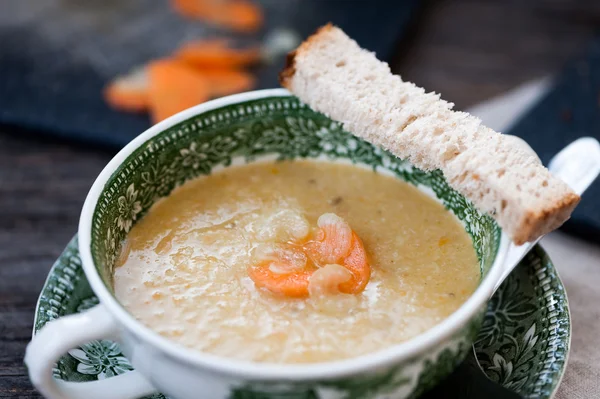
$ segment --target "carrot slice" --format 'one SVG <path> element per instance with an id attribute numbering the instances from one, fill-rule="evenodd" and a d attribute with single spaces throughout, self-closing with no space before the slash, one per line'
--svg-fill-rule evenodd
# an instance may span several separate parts
<path id="1" fill-rule="evenodd" d="M 150 108 L 149 79 L 146 69 L 139 69 L 134 74 L 121 76 L 108 85 L 104 92 L 105 99 L 111 107 L 121 111 L 134 112 L 142 112 L 146 111 Z M 250 74 L 246 72 L 237 70 L 217 69 L 197 70 L 187 66 L 179 61 L 171 61 L 180 65 L 181 68 L 186 68 L 187 75 L 195 75 L 191 82 L 196 82 L 199 78 L 203 80 L 207 96 L 212 97 L 216 97 L 238 93 L 250 90 L 255 86 L 255 78 Z M 158 67 L 159 70 L 164 67 Z"/>
<path id="2" fill-rule="evenodd" d="M 198 18 L 200 14 L 202 14 L 203 7 L 202 0 L 172 0 L 171 3 L 175 11 L 184 16 L 190 18 Z"/>
<path id="3" fill-rule="evenodd" d="M 172 3 L 176 11 L 185 16 L 191 18 L 201 19 L 214 24 L 242 32 L 252 32 L 258 30 L 263 24 L 263 14 L 261 8 L 256 4 L 248 0 L 173 0 Z"/>
<path id="4" fill-rule="evenodd" d="M 149 89 L 149 100 L 151 116 L 154 123 L 159 122 L 179 112 L 208 100 L 210 96 L 209 82 L 197 71 L 182 63 L 176 60 L 166 59 L 153 62 L 148 65 Z"/>
<path id="5" fill-rule="evenodd" d="M 142 112 L 150 110 L 154 121 L 159 121 L 189 107 L 205 101 L 210 98 L 242 92 L 252 89 L 255 84 L 255 78 L 250 74 L 241 70 L 213 68 L 198 69 L 177 59 L 165 59 L 154 62 L 143 68 L 139 68 L 126 75 L 119 76 L 106 87 L 103 94 L 109 105 L 118 110 L 130 112 Z M 165 98 L 157 98 L 156 92 L 162 93 Z"/>
<path id="6" fill-rule="evenodd" d="M 248 66 L 255 64 L 260 61 L 260 49 L 257 47 L 253 47 L 242 49 L 231 48 L 225 40 L 199 40 L 186 43 L 176 52 L 174 56 L 179 59 L 197 67 L 206 68 L 236 68 Z"/>
<path id="7" fill-rule="evenodd" d="M 219 2 L 218 0 L 212 2 L 213 6 L 207 15 L 207 20 L 217 25 L 221 25 L 240 32 L 254 32 L 261 28 L 263 24 L 263 15 L 259 6 L 252 2 L 244 0 L 234 0 L 230 2 Z"/>
<path id="8" fill-rule="evenodd" d="M 110 106 L 120 111 L 135 112 L 143 112 L 147 110 L 149 105 L 148 94 L 148 76 L 144 66 L 133 70 L 129 73 L 125 75 L 119 76 L 110 83 L 104 90 L 103 94 L 105 99 Z"/>
<path id="9" fill-rule="evenodd" d="M 211 97 L 215 97 L 233 94 L 251 90 L 255 85 L 255 78 L 250 74 L 246 72 L 237 70 L 213 69 L 209 69 L 205 70 L 199 70 L 198 73 L 202 75 L 208 81 L 210 94 Z"/>

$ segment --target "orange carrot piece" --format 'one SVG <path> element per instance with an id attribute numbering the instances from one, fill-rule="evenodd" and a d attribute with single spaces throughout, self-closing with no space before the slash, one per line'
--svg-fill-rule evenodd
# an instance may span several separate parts
<path id="1" fill-rule="evenodd" d="M 201 15 L 203 10 L 202 0 L 172 0 L 171 3 L 175 11 L 184 16 L 190 18 L 199 18 L 199 15 Z"/>
<path id="2" fill-rule="evenodd" d="M 244 32 L 254 32 L 261 28 L 263 24 L 263 16 L 261 8 L 256 4 L 250 1 L 244 0 L 234 0 L 229 3 L 222 3 L 217 0 L 213 4 L 219 3 L 218 6 L 214 7 L 208 17 L 209 20 L 215 24 L 224 26 L 237 31 Z"/>
<path id="3" fill-rule="evenodd" d="M 177 59 L 165 59 L 150 64 L 148 67 L 139 68 L 126 75 L 119 76 L 105 88 L 103 93 L 106 101 L 112 107 L 118 110 L 130 112 L 142 112 L 151 110 L 155 123 L 173 114 L 211 98 L 242 92 L 252 89 L 255 84 L 255 78 L 250 74 L 241 70 L 213 68 L 198 69 Z M 169 95 L 163 99 L 151 99 L 151 80 L 153 84 L 153 93 L 157 91 L 164 93 L 172 91 L 178 93 L 182 88 L 186 88 L 185 94 Z M 166 81 L 174 84 L 169 90 Z M 171 105 L 167 106 L 167 99 Z"/>
<path id="4" fill-rule="evenodd" d="M 210 96 L 209 84 L 206 78 L 192 68 L 176 60 L 166 59 L 153 62 L 148 65 L 149 89 L 149 98 L 151 117 L 155 124 L 179 112 L 208 100 Z"/>
<path id="5" fill-rule="evenodd" d="M 248 66 L 255 64 L 260 61 L 260 49 L 257 47 L 253 47 L 242 49 L 231 48 L 226 41 L 220 40 L 199 40 L 186 43 L 176 52 L 174 56 L 179 59 L 197 67 L 206 68 L 236 68 Z"/>
<path id="6" fill-rule="evenodd" d="M 118 110 L 130 112 L 146 112 L 149 106 L 148 93 L 148 75 L 144 67 L 136 69 L 125 75 L 119 76 L 106 86 L 103 92 L 104 98 L 110 106 Z"/>
<path id="7" fill-rule="evenodd" d="M 186 17 L 200 19 L 204 20 L 211 23 L 241 32 L 254 32 L 262 27 L 264 18 L 261 8 L 253 2 L 248 0 L 173 0 L 172 3 L 175 10 Z"/>
<path id="8" fill-rule="evenodd" d="M 255 85 L 255 78 L 250 74 L 246 72 L 237 70 L 213 69 L 209 69 L 205 70 L 199 70 L 198 73 L 202 75 L 208 81 L 210 94 L 211 97 L 215 97 L 233 94 L 251 90 Z"/>
<path id="9" fill-rule="evenodd" d="M 293 298 L 298 298 L 307 297 L 309 293 L 308 289 L 310 276 L 313 274 L 313 271 L 305 271 L 305 270 L 287 274 L 279 274 L 270 270 L 268 265 L 262 265 L 262 267 L 252 267 L 248 268 L 248 275 L 254 282 L 257 287 L 264 288 L 274 293 Z"/>

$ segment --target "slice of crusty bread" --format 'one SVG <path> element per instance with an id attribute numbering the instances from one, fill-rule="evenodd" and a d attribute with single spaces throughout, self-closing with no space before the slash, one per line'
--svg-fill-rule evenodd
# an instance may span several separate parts
<path id="1" fill-rule="evenodd" d="M 288 56 L 287 64 L 280 76 L 281 84 L 314 109 L 342 123 L 346 130 L 374 144 L 384 148 L 424 170 L 440 169 L 451 186 L 472 201 L 479 209 L 492 215 L 504 231 L 518 244 L 532 241 L 558 227 L 567 220 L 581 198 L 562 181 L 552 176 L 539 160 L 515 141 L 482 125 L 480 120 L 466 113 L 453 111 L 453 104 L 441 100 L 438 94 L 429 93 L 391 73 L 387 64 L 378 60 L 373 53 L 362 49 L 340 29 L 326 24 Z"/>

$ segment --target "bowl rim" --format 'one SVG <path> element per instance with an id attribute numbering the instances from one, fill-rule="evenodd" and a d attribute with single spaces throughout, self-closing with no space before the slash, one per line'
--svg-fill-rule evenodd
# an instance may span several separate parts
<path id="1" fill-rule="evenodd" d="M 291 93 L 285 89 L 268 89 L 247 92 L 217 99 L 192 107 L 168 118 L 151 127 L 135 138 L 115 155 L 104 168 L 94 182 L 85 200 L 80 217 L 78 232 L 79 238 L 78 243 L 84 272 L 94 293 L 98 296 L 100 302 L 116 320 L 118 324 L 142 341 L 159 349 L 165 354 L 195 368 L 202 368 L 228 375 L 263 381 L 283 380 L 290 381 L 323 380 L 364 373 L 379 368 L 396 364 L 425 352 L 434 345 L 448 339 L 466 325 L 471 318 L 484 306 L 491 297 L 502 270 L 509 244 L 508 238 L 502 233 L 499 247 L 494 262 L 486 276 L 472 295 L 455 312 L 430 329 L 405 342 L 354 358 L 321 363 L 299 364 L 262 363 L 233 359 L 205 353 L 182 346 L 155 332 L 130 315 L 110 292 L 97 272 L 91 253 L 92 218 L 98 201 L 107 182 L 117 168 L 137 149 L 150 139 L 171 127 L 200 114 L 228 105 L 271 97 L 291 97 Z"/>

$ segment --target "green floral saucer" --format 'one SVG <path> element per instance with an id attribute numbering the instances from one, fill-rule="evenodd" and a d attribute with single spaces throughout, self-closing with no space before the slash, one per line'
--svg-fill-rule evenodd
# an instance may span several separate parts
<path id="1" fill-rule="evenodd" d="M 475 342 L 476 356 L 486 374 L 492 379 L 528 398 L 552 398 L 561 380 L 566 364 L 570 342 L 570 319 L 566 292 L 550 259 L 540 246 L 536 246 L 506 280 L 490 301 L 483 326 Z M 49 321 L 62 316 L 86 310 L 98 303 L 83 273 L 77 247 L 77 238 L 74 238 L 52 267 L 37 304 L 34 326 L 34 334 Z M 88 381 L 107 378 L 133 369 L 122 354 L 118 344 L 105 340 L 92 342 L 71 351 L 59 361 L 54 370 L 55 378 L 71 381 Z M 152 397 L 165 399 L 161 394 Z"/>

